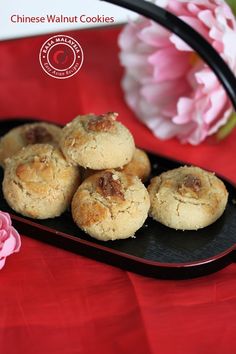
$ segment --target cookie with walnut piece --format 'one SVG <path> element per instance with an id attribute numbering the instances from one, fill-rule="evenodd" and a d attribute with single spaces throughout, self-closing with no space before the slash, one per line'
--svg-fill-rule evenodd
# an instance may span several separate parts
<path id="1" fill-rule="evenodd" d="M 57 146 L 61 137 L 62 129 L 54 124 L 41 122 L 37 123 L 32 123 L 21 125 L 17 127 L 12 129 L 0 139 L 0 165 L 4 166 L 4 160 L 10 157 L 20 150 L 23 147 L 31 144 L 42 143 L 47 143 L 52 145 Z"/>
<path id="2" fill-rule="evenodd" d="M 184 166 L 163 173 L 152 179 L 148 189 L 151 201 L 150 216 L 161 223 L 171 228 L 183 230 L 196 230 L 208 226 L 217 220 L 224 213 L 228 198 L 228 193 L 223 182 L 212 173 L 206 171 L 200 168 L 191 166 Z"/>
<path id="3" fill-rule="evenodd" d="M 148 156 L 146 152 L 143 150 L 136 148 L 132 159 L 131 162 L 124 166 L 121 170 L 123 172 L 136 176 L 140 178 L 142 182 L 146 181 L 150 175 L 151 171 L 151 164 Z"/>
<path id="4" fill-rule="evenodd" d="M 98 115 L 91 114 L 79 116 L 69 123 L 64 127 L 62 137 L 60 142 L 60 146 L 67 160 L 74 165 L 79 165 L 85 168 L 89 168 L 97 170 L 122 167 L 131 161 L 135 148 L 134 141 L 132 135 L 124 125 L 116 121 L 118 113 L 109 112 L 102 115 Z"/>
<path id="5" fill-rule="evenodd" d="M 69 165 L 59 149 L 48 144 L 34 144 L 23 148 L 16 154 L 5 161 L 5 167 L 3 183 L 3 193 L 7 202 L 12 209 L 21 214 L 32 218 L 41 219 L 52 218 L 60 215 L 69 207 L 73 196 L 80 182 L 80 177 L 78 168 L 74 166 Z"/>
<path id="6" fill-rule="evenodd" d="M 75 222 L 78 226 L 91 236 L 99 240 L 106 241 L 110 240 L 123 239 L 134 236 L 135 232 L 143 225 L 147 217 L 150 204 L 149 196 L 145 187 L 139 179 L 135 176 L 128 175 L 114 170 L 105 170 L 89 177 L 80 185 L 72 200 L 72 215 Z"/>

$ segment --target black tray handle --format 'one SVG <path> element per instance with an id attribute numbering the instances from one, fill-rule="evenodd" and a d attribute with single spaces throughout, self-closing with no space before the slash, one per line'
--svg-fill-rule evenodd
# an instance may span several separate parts
<path id="1" fill-rule="evenodd" d="M 162 8 L 152 3 L 141 0 L 101 0 L 103 1 L 117 5 L 135 12 L 148 18 L 155 21 L 181 38 L 194 49 L 205 62 L 210 66 L 224 87 L 236 111 L 236 78 L 226 63 L 212 46 L 195 30 L 176 16 Z"/>

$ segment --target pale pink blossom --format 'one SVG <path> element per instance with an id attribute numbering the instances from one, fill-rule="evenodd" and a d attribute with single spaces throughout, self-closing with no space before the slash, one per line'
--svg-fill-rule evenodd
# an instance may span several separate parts
<path id="1" fill-rule="evenodd" d="M 153 132 L 159 139 L 165 139 L 176 137 L 182 141 L 196 145 L 203 141 L 206 137 L 215 133 L 220 127 L 226 123 L 232 112 L 232 106 L 224 90 L 213 72 L 190 47 L 174 34 L 148 19 L 139 16 L 136 21 L 128 23 L 124 28 L 119 38 L 119 44 L 121 49 L 120 60 L 125 69 L 122 85 L 127 103 L 136 114 Z M 235 74 L 236 72 L 236 23 L 234 15 L 228 5 L 222 0 L 155 0 L 154 3 L 165 8 L 193 27 L 217 50 Z"/>
<path id="2" fill-rule="evenodd" d="M 16 230 L 12 225 L 10 215 L 7 213 L 0 211 L 0 268 L 1 270 L 5 263 L 6 257 L 15 252 L 19 251 L 21 245 L 21 241 L 20 236 Z"/>

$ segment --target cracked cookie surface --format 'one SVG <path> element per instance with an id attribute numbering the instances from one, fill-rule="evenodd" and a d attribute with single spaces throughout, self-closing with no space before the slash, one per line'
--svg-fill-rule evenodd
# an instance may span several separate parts
<path id="1" fill-rule="evenodd" d="M 64 127 L 62 137 L 60 142 L 60 146 L 67 160 L 74 165 L 79 165 L 85 168 L 89 168 L 97 170 L 122 167 L 131 161 L 135 148 L 134 141 L 132 135 L 126 127 L 119 122 L 116 121 L 117 113 L 109 112 L 108 113 L 101 115 L 88 114 L 88 115 L 79 116 L 69 123 Z"/>
<path id="2" fill-rule="evenodd" d="M 62 154 L 59 149 L 47 144 L 34 144 L 23 148 L 11 158 L 7 159 L 4 173 L 3 186 L 3 193 L 6 200 L 10 207 L 17 212 L 25 216 L 38 219 L 43 219 L 55 217 L 60 215 L 69 207 L 73 195 L 78 187 L 80 180 L 79 171 L 77 167 L 69 165 Z"/>
<path id="3" fill-rule="evenodd" d="M 31 123 L 22 125 L 12 129 L 0 139 L 0 163 L 4 168 L 4 160 L 12 156 L 16 153 L 22 148 L 30 144 L 43 143 L 50 144 L 54 146 L 58 146 L 61 136 L 62 129 L 56 125 L 42 122 L 37 123 Z"/>
<path id="4" fill-rule="evenodd" d="M 179 168 L 165 172 L 158 176 L 153 178 L 148 188 L 151 202 L 150 214 L 154 219 L 171 228 L 183 230 L 196 230 L 209 225 L 216 221 L 224 212 L 228 198 L 228 193 L 223 182 L 212 173 L 206 171 L 200 168 L 191 166 L 184 166 Z"/>
<path id="5" fill-rule="evenodd" d="M 141 227 L 147 218 L 150 205 L 150 201 L 148 193 L 145 187 L 137 177 L 128 175 L 114 170 L 105 170 L 88 177 L 79 187 L 72 200 L 72 215 L 75 222 L 78 226 L 91 236 L 97 239 L 104 241 L 128 238 L 134 236 L 135 232 Z"/>

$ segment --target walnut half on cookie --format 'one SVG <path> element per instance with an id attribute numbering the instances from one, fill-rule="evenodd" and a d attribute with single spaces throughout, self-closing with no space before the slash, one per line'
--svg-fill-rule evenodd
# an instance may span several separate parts
<path id="1" fill-rule="evenodd" d="M 69 123 L 63 128 L 62 137 L 60 142 L 60 146 L 68 162 L 74 165 L 79 165 L 85 168 L 90 168 L 94 170 L 98 170 L 122 167 L 131 161 L 135 148 L 134 141 L 132 135 L 126 127 L 116 120 L 118 113 L 109 112 L 102 115 L 97 115 L 91 114 L 79 116 Z"/>
<path id="2" fill-rule="evenodd" d="M 61 135 L 62 129 L 56 125 L 43 122 L 39 122 L 33 123 L 24 124 L 12 129 L 7 133 L 0 139 L 0 165 L 4 166 L 4 160 L 12 156 L 20 150 L 21 148 L 31 144 L 46 143 L 54 146 L 58 146 Z"/>
<path id="3" fill-rule="evenodd" d="M 156 220 L 165 225 L 171 228 L 183 230 L 196 230 L 209 225 L 216 221 L 224 212 L 228 198 L 228 193 L 223 182 L 213 174 L 197 167 L 190 167 L 185 166 L 165 172 L 158 176 L 153 178 L 148 188 L 151 202 L 151 206 L 149 214 Z"/>
<path id="4" fill-rule="evenodd" d="M 145 187 L 137 177 L 128 175 L 114 170 L 105 170 L 88 177 L 79 187 L 72 200 L 72 215 L 75 222 L 78 226 L 91 236 L 99 240 L 106 241 L 110 240 L 123 239 L 133 236 L 137 230 L 141 227 L 147 218 L 150 205 L 150 201 L 148 193 Z"/>

